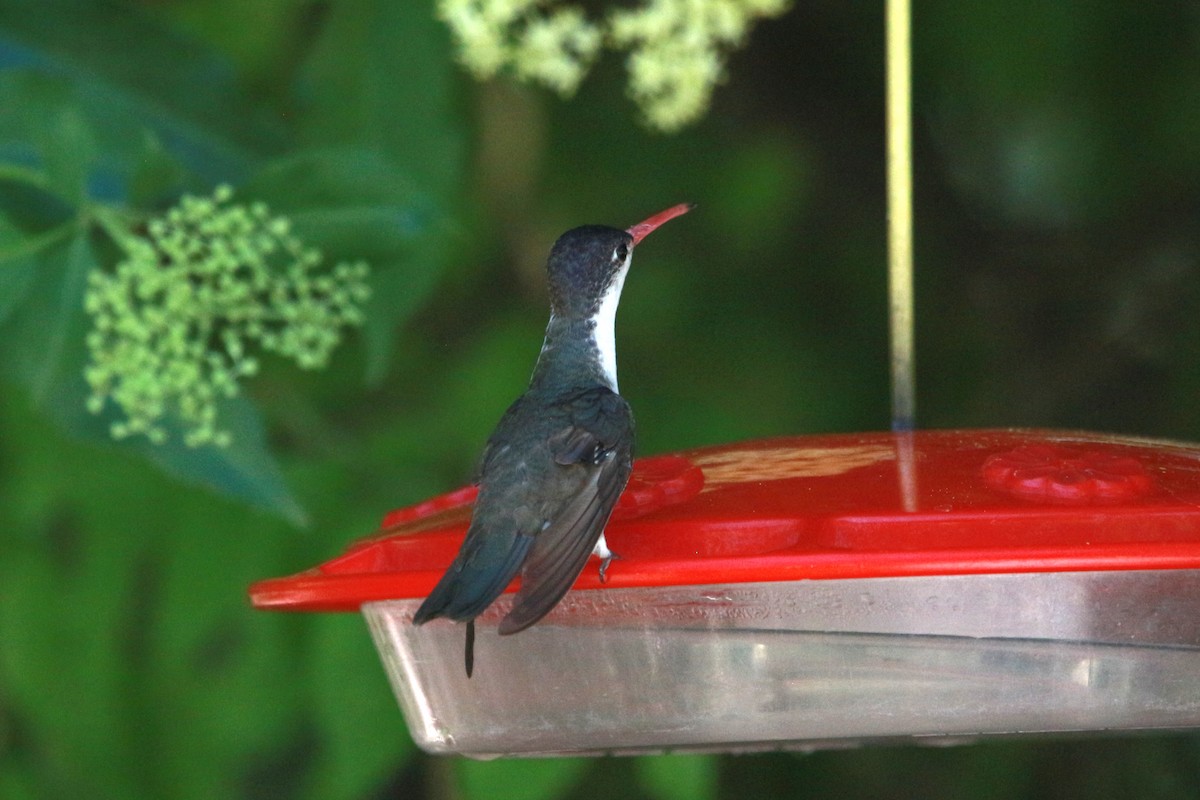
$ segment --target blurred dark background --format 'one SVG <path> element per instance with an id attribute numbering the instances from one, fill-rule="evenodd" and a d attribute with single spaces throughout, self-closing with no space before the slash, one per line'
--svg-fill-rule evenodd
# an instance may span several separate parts
<path id="1" fill-rule="evenodd" d="M 383 512 L 462 484 L 489 429 L 528 378 L 546 320 L 542 259 L 558 233 L 585 222 L 625 226 L 681 200 L 699 207 L 648 239 L 627 282 L 618 328 L 622 389 L 637 412 L 641 454 L 774 434 L 888 428 L 882 5 L 810 0 L 755 28 L 701 123 L 670 137 L 646 130 L 627 98 L 621 56 L 609 52 L 569 102 L 505 79 L 477 84 L 455 65 L 449 38 L 429 3 L 394 0 L 149 0 L 139 3 L 0 0 L 0 555 L 0 798 L 696 797 L 1191 798 L 1200 795 L 1200 739 L 1192 735 L 1029 740 L 945 748 L 896 747 L 809 754 L 474 763 L 415 752 L 361 622 L 355 615 L 269 615 L 248 610 L 248 583 L 312 566 L 373 529 Z M 921 427 L 1053 426 L 1200 440 L 1200 4 L 919 0 L 914 13 L 918 413 Z M 287 214 L 331 256 L 368 258 L 375 269 L 369 320 L 319 373 L 269 361 L 246 389 L 239 444 L 223 455 L 114 442 L 82 409 L 83 319 L 77 276 L 55 227 L 79 218 L 102 270 L 116 260 L 95 208 L 162 211 L 185 191 L 206 193 L 223 181 Z M 29 182 L 24 168 L 76 174 L 74 195 Z M 339 226 L 320 215 L 371 205 L 384 220 Z M 327 160 L 383 166 L 364 182 Z M 88 146 L 68 146 L 82 125 Z"/>

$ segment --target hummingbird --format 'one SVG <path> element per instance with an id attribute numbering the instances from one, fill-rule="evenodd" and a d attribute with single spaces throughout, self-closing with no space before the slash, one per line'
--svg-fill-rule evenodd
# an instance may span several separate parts
<path id="1" fill-rule="evenodd" d="M 634 444 L 634 420 L 629 404 L 618 393 L 615 345 L 615 314 L 634 248 L 658 226 L 692 209 L 689 203 L 674 206 L 624 230 L 592 224 L 566 231 L 553 245 L 546 264 L 551 310 L 543 344 L 527 390 L 510 405 L 486 443 L 478 471 L 479 490 L 466 536 L 452 564 L 413 616 L 417 626 L 440 616 L 467 623 L 465 663 L 468 678 L 474 666 L 474 619 L 496 599 L 519 572 L 522 582 L 511 609 L 498 626 L 500 635 L 516 634 L 541 620 L 569 590 L 593 553 L 600 555 L 602 581 L 613 556 L 602 535 L 612 511 L 630 476 Z"/>

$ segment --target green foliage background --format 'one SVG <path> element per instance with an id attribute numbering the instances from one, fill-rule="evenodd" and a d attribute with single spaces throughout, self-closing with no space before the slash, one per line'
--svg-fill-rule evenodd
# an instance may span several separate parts
<path id="1" fill-rule="evenodd" d="M 526 380 L 545 322 L 541 259 L 558 232 L 588 221 L 624 226 L 684 199 L 700 207 L 649 240 L 628 283 L 620 321 L 622 386 L 637 412 L 643 454 L 768 434 L 886 428 L 888 424 L 882 114 L 882 8 L 877 4 L 812 1 L 757 29 L 704 123 L 673 138 L 646 133 L 623 94 L 621 65 L 605 62 L 569 104 L 505 82 L 477 86 L 460 74 L 430 3 L 388 0 L 199 0 L 137 3 L 0 0 L 0 798 L 644 797 L 649 798 L 924 796 L 946 798 L 1195 797 L 1200 780 L 1200 740 L 1193 736 L 1000 743 L 948 749 L 888 748 L 822 754 L 475 763 L 416 754 L 358 617 L 252 613 L 243 594 L 250 581 L 307 568 L 372 529 L 384 511 L 460 485 L 492 424 Z M 989 3 L 928 0 L 915 4 L 919 414 L 924 427 L 1047 424 L 1200 440 L 1200 17 L 1193 3 L 1130 4 L 1106 0 Z M 84 409 L 82 292 L 87 271 L 113 265 L 112 219 L 161 211 L 185 191 L 206 192 L 222 181 L 294 218 L 298 232 L 334 259 L 368 259 L 374 267 L 369 322 L 320 374 L 270 363 L 226 415 L 238 444 L 225 451 L 115 444 Z"/>

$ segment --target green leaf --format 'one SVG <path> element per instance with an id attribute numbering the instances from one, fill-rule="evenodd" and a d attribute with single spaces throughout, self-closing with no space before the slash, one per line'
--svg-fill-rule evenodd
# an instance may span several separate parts
<path id="1" fill-rule="evenodd" d="M 173 204 L 186 187 L 188 182 L 186 172 L 177 158 L 171 154 L 158 136 L 147 130 L 140 135 L 140 150 L 135 155 L 129 178 L 129 204 L 136 208 L 160 208 Z"/>
<path id="2" fill-rule="evenodd" d="M 397 339 L 396 331 L 421 305 L 433 292 L 443 272 L 439 249 L 435 244 L 426 248 L 415 247 L 410 257 L 390 262 L 372 262 L 372 295 L 367 304 L 366 319 L 363 328 L 363 336 L 367 346 L 366 381 L 368 385 L 378 385 L 385 377 Z"/>
<path id="3" fill-rule="evenodd" d="M 73 205 L 77 205 L 85 198 L 89 173 L 97 154 L 95 136 L 70 85 L 60 77 L 27 70 L 7 70 L 0 74 L 0 105 L 13 110 L 0 125 L 0 142 L 6 139 L 7 148 L 18 152 L 22 145 L 37 153 L 40 186 Z"/>
<path id="4" fill-rule="evenodd" d="M 0 159 L 6 154 L 12 160 L 0 162 L 0 181 L 8 181 L 15 188 L 51 193 L 69 212 L 77 214 L 93 194 L 105 202 L 126 197 L 134 207 L 157 207 L 173 200 L 186 185 L 186 175 L 177 158 L 166 149 L 160 137 L 134 119 L 92 108 L 90 114 L 79 90 L 61 75 L 50 75 L 30 69 L 0 70 L 0 107 L 19 110 L 0 119 Z M 63 212 L 52 203 L 45 203 L 42 215 L 32 214 L 41 223 L 47 215 Z M 10 194 L 7 202 L 30 214 L 27 204 Z"/>
<path id="5" fill-rule="evenodd" d="M 316 146 L 357 146 L 381 151 L 433 197 L 444 199 L 456 195 L 464 167 L 466 137 L 456 91 L 455 71 L 448 32 L 436 18 L 432 2 L 393 2 L 389 0 L 344 0 L 330 6 L 324 28 L 304 71 L 307 105 L 300 110 L 299 123 L 304 141 Z"/>
<path id="6" fill-rule="evenodd" d="M 73 366 L 71 357 L 72 339 L 76 339 L 83 328 L 81 311 L 89 273 L 97 266 L 87 235 L 81 232 L 69 244 L 66 250 L 63 279 L 58 290 L 47 298 L 49 302 L 46 313 L 39 318 L 49 334 L 40 353 L 41 362 L 32 376 L 34 397 L 44 402 L 51 392 L 73 377 L 75 373 L 65 374 Z"/>
<path id="7" fill-rule="evenodd" d="M 481 762 L 464 759 L 457 761 L 454 766 L 460 789 L 465 800 L 488 800 L 502 797 L 506 800 L 554 800 L 561 797 L 580 780 L 581 776 L 593 762 L 583 758 L 558 758 L 542 760 L 506 759 L 488 762 Z"/>
<path id="8" fill-rule="evenodd" d="M 376 151 L 444 209 L 458 198 L 466 163 L 466 140 L 449 37 L 445 27 L 436 19 L 432 2 L 407 3 L 388 0 L 344 0 L 329 7 L 325 26 L 304 69 L 305 102 L 297 116 L 302 140 L 314 147 L 355 147 Z M 441 224 L 409 249 L 402 259 L 381 259 L 375 267 L 395 274 L 373 278 L 376 289 L 364 333 L 368 351 L 367 381 L 376 384 L 384 377 L 396 338 L 396 329 L 411 313 L 441 273 L 447 249 L 449 227 Z M 395 298 L 384 293 L 399 290 Z"/>
<path id="9" fill-rule="evenodd" d="M 365 148 L 331 148 L 304 151 L 270 161 L 241 189 L 243 193 L 266 202 L 272 210 L 289 216 L 303 240 L 321 248 L 327 256 L 339 259 L 374 258 L 394 258 L 419 238 L 436 233 L 444 212 L 437 209 L 429 194 L 418 189 L 411 178 L 381 151 Z"/>
<path id="10" fill-rule="evenodd" d="M 129 757 L 124 733 L 128 730 L 119 701 L 121 676 L 126 674 L 117 636 L 122 601 L 133 560 L 119 561 L 125 550 L 120 543 L 110 543 L 109 554 L 89 553 L 81 574 L 66 575 L 44 554 L 11 559 L 0 575 L 5 581 L 0 597 L 0 633 L 5 645 L 0 651 L 0 684 L 29 727 L 27 735 L 48 761 L 40 769 L 55 776 L 57 783 L 90 787 L 99 794 L 111 796 L 133 789 L 123 761 Z"/>
<path id="11" fill-rule="evenodd" d="M 73 503 L 46 504 L 19 521 L 32 537 L 22 542 L 7 542 L 0 565 L 0 690 L 24 723 L 26 744 L 44 784 L 83 789 L 105 796 L 133 794 L 137 784 L 129 769 L 131 753 L 127 710 L 121 701 L 129 676 L 125 639 L 118 635 L 125 625 L 129 594 L 140 560 L 136 555 L 144 539 L 138 529 L 113 539 L 87 536 L 89 511 Z M 27 442 L 22 449 L 42 446 L 37 462 L 27 457 L 20 460 L 25 474 L 7 481 L 6 490 L 42 482 L 57 471 L 61 483 L 61 461 L 45 458 L 47 443 Z M 80 468 L 72 469 L 72 481 L 77 487 Z M 16 427 L 7 429 L 9 437 L 21 435 Z M 5 528 L 14 521 L 7 509 Z"/>
<path id="12" fill-rule="evenodd" d="M 122 135 L 142 127 L 150 127 L 185 154 L 190 166 L 211 181 L 231 178 L 245 172 L 260 154 L 279 149 L 282 138 L 279 126 L 262 104 L 252 102 L 240 88 L 227 61 L 199 42 L 175 32 L 137 5 L 115 1 L 80 3 L 69 0 L 8 0 L 0 6 L 0 47 L 21 53 L 34 70 L 65 76 L 76 88 L 88 118 L 102 125 L 96 134 L 113 150 Z"/>
<path id="13" fill-rule="evenodd" d="M 96 144 L 94 135 L 81 110 L 77 107 L 67 106 L 58 110 L 46 124 L 48 135 L 42 142 L 44 167 L 47 173 L 49 185 L 62 197 L 77 204 L 87 196 L 89 172 L 96 154 Z"/>
<path id="14" fill-rule="evenodd" d="M 254 405 L 246 398 L 236 398 L 222 404 L 218 412 L 222 427 L 231 434 L 232 442 L 228 447 L 208 446 L 191 448 L 182 443 L 182 430 L 168 428 L 168 441 L 159 446 L 141 440 L 131 445 L 166 472 L 185 482 L 201 485 L 241 500 L 255 507 L 277 514 L 297 526 L 305 526 L 308 520 L 307 515 L 289 488 L 277 461 L 269 449 L 260 415 Z"/>
<path id="15" fill-rule="evenodd" d="M 404 719 L 397 705 L 363 619 L 357 614 L 329 614 L 315 620 L 305 659 L 311 675 L 313 710 L 321 734 L 320 757 L 314 765 L 308 796 L 322 800 L 353 799 L 372 796 L 397 771 L 416 754 L 416 748 L 404 730 Z"/>
<path id="16" fill-rule="evenodd" d="M 170 534 L 155 565 L 158 579 L 151 601 L 141 681 L 144 699 L 136 710 L 143 721 L 140 746 L 152 760 L 156 784 L 163 788 L 162 796 L 182 798 L 230 797 L 254 776 L 271 773 L 263 766 L 281 758 L 279 751 L 301 732 L 304 699 L 303 664 L 296 662 L 300 618 L 255 613 L 246 607 L 245 586 L 279 569 L 286 543 L 296 537 L 285 526 L 231 506 L 223 507 L 204 494 L 189 493 L 177 499 L 178 492 L 166 488 L 159 501 L 172 512 L 166 527 Z M 297 771 L 297 764 L 286 764 L 286 770 Z M 260 790 L 245 796 L 264 796 Z"/>
<path id="17" fill-rule="evenodd" d="M 30 246 L 32 237 L 28 237 L 8 220 L 6 216 L 0 213 L 0 326 L 19 305 L 25 297 L 33 282 L 36 272 L 36 263 L 33 257 L 35 249 Z"/>
<path id="18" fill-rule="evenodd" d="M 243 592 L 249 582 L 278 570 L 296 539 L 286 527 L 204 493 L 183 491 L 139 460 L 110 453 L 98 459 L 92 446 L 57 437 L 17 402 L 0 403 L 5 455 L 22 466 L 0 477 L 0 494 L 10 499 L 0 510 L 0 638 L 0 693 L 22 725 L 18 752 L 36 773 L 32 779 L 46 797 L 236 797 L 243 776 L 298 727 L 302 666 L 295 662 L 298 617 L 251 614 Z"/>
<path id="19" fill-rule="evenodd" d="M 26 301 L 8 314 L 9 319 L 0 331 L 7 339 L 4 354 L 7 365 L 29 389 L 38 403 L 45 405 L 55 404 L 61 399 L 60 392 L 72 394 L 83 402 L 81 347 L 74 346 L 82 337 L 86 324 L 83 302 L 88 273 L 97 265 L 86 234 L 79 232 L 63 244 L 46 248 L 37 256 L 33 278 L 25 289 Z"/>
<path id="20" fill-rule="evenodd" d="M 34 776 L 22 763 L 9 763 L 0 756 L 0 796 L 10 800 L 40 800 L 44 797 L 37 787 Z"/>
<path id="21" fill-rule="evenodd" d="M 718 762 L 714 757 L 705 755 L 668 755 L 640 758 L 635 762 L 640 785 L 653 800 L 716 800 L 718 787 Z"/>

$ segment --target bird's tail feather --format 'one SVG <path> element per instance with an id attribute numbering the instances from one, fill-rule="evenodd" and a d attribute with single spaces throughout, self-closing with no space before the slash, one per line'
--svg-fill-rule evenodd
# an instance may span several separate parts
<path id="1" fill-rule="evenodd" d="M 475 624 L 473 618 L 466 623 L 465 655 L 464 655 L 466 676 L 469 680 L 472 677 L 474 665 Z"/>
<path id="2" fill-rule="evenodd" d="M 458 621 L 469 621 L 483 612 L 504 590 L 518 572 L 533 541 L 533 537 L 518 535 L 513 540 L 502 561 L 489 565 L 487 558 L 459 558 L 450 567 L 414 615 L 413 623 L 419 625 L 437 617 L 445 617 Z"/>

